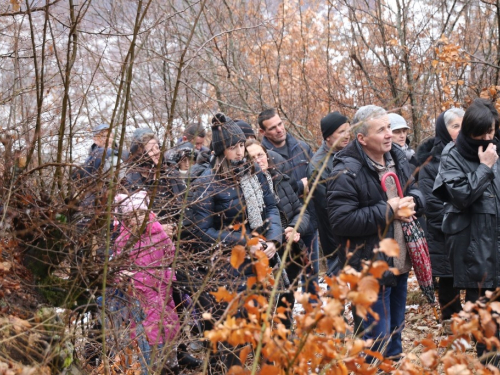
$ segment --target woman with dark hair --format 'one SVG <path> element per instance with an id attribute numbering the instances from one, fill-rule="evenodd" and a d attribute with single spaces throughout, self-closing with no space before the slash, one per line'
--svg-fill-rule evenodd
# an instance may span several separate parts
<path id="1" fill-rule="evenodd" d="M 419 172 L 419 187 L 426 200 L 425 214 L 427 230 L 426 234 L 431 261 L 433 277 L 439 277 L 439 302 L 441 309 L 441 319 L 446 322 L 451 318 L 452 314 L 461 311 L 460 290 L 453 287 L 453 274 L 444 242 L 444 235 L 441 229 L 443 218 L 443 202 L 432 194 L 433 187 L 438 171 L 442 152 L 446 145 L 455 141 L 459 133 L 465 110 L 458 108 L 451 108 L 438 116 L 435 126 L 435 136 L 422 144 L 417 151 L 417 157 L 420 165 L 423 165 Z"/>
<path id="2" fill-rule="evenodd" d="M 245 136 L 243 132 L 233 120 L 219 112 L 212 120 L 212 147 L 215 157 L 213 168 L 207 168 L 194 184 L 191 193 L 191 204 L 186 210 L 186 214 L 197 229 L 193 232 L 198 238 L 198 265 L 193 271 L 193 277 L 204 281 L 201 285 L 210 282 L 209 288 L 213 290 L 225 286 L 228 290 L 239 291 L 246 289 L 246 278 L 255 275 L 252 267 L 251 256 L 258 250 L 262 250 L 269 259 L 273 257 L 282 240 L 282 231 L 279 214 L 274 197 L 266 178 L 258 166 L 245 159 Z M 205 330 L 212 329 L 214 320 L 220 318 L 224 306 L 215 302 L 207 290 L 199 296 L 198 302 L 204 310 L 211 313 L 213 319 L 205 320 Z M 241 266 L 236 270 L 230 264 L 229 259 L 232 248 L 236 245 L 247 246 L 247 254 Z M 242 228 L 248 233 L 257 232 L 264 236 L 267 240 L 248 247 Z M 224 362 L 228 368 L 240 361 L 232 349 L 222 351 L 225 356 Z"/>
<path id="3" fill-rule="evenodd" d="M 454 287 L 466 290 L 466 301 L 474 302 L 484 295 L 484 291 L 494 289 L 500 286 L 500 245 L 499 241 L 500 231 L 500 175 L 498 171 L 498 159 L 497 146 L 499 141 L 495 136 L 499 126 L 498 112 L 489 100 L 476 99 L 465 112 L 461 129 L 455 143 L 450 143 L 445 147 L 441 156 L 441 162 L 435 183 L 433 193 L 445 203 L 442 228 L 445 238 L 445 247 L 450 259 L 454 282 Z M 478 358 L 482 356 L 485 350 L 485 344 L 477 343 Z"/>
<path id="4" fill-rule="evenodd" d="M 299 276 L 303 268 L 303 257 L 307 256 L 307 248 L 301 248 L 300 244 L 304 245 L 300 239 L 301 235 L 306 234 L 309 226 L 309 215 L 306 209 L 302 217 L 300 215 L 302 204 L 299 199 L 290 182 L 290 177 L 277 169 L 272 158 L 269 157 L 268 152 L 256 139 L 248 139 L 245 144 L 247 153 L 252 160 L 259 165 L 267 179 L 270 187 L 274 194 L 281 219 L 281 223 L 284 233 L 283 238 L 283 242 L 292 242 L 291 252 L 286 265 L 286 270 L 291 286 L 299 281 Z M 293 290 L 290 289 L 279 297 L 278 306 L 287 306 L 282 300 L 283 296 L 288 303 L 290 310 L 288 311 L 287 318 L 283 323 L 287 329 L 291 329 L 293 321 L 292 313 L 295 300 Z M 284 250 L 284 246 L 278 250 L 282 257 Z M 297 232 L 293 231 L 298 222 Z"/>

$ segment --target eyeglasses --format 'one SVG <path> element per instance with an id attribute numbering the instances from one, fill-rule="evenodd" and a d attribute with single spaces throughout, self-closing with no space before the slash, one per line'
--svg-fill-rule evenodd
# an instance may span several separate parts
<path id="1" fill-rule="evenodd" d="M 256 155 L 255 155 L 253 159 L 256 160 L 262 160 L 266 158 L 267 156 L 266 154 L 261 152 L 262 153 L 260 153 Z"/>

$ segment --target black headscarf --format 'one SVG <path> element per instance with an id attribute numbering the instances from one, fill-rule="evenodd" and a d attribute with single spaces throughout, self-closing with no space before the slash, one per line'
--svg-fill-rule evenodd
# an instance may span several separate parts
<path id="1" fill-rule="evenodd" d="M 452 142 L 452 138 L 450 135 L 445 123 L 444 118 L 445 111 L 440 114 L 436 120 L 435 128 L 436 134 L 434 142 L 434 145 L 438 145 L 441 144 L 445 146 L 450 142 Z"/>

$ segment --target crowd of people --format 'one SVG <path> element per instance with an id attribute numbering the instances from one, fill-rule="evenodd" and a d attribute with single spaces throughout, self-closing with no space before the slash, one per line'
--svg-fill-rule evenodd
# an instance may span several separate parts
<path id="1" fill-rule="evenodd" d="M 412 263 L 404 233 L 407 224 L 418 220 L 425 229 L 433 275 L 437 280 L 441 319 L 445 323 L 462 308 L 459 291 L 465 290 L 466 301 L 475 301 L 500 285 L 500 219 L 500 179 L 497 175 L 499 115 L 489 100 L 475 99 L 466 110 L 451 108 L 439 115 L 435 123 L 435 136 L 425 140 L 415 152 L 409 145 L 408 133 L 410 128 L 402 116 L 375 105 L 361 106 L 351 120 L 337 111 L 324 116 L 319 125 L 324 141 L 315 153 L 307 143 L 294 137 L 276 109 L 266 109 L 257 116 L 258 134 L 249 123 L 218 113 L 212 119 L 210 148 L 205 128 L 199 123 L 188 124 L 178 145 L 163 151 L 155 132 L 146 128 L 136 129 L 128 152 L 118 152 L 112 130 L 104 123 L 94 129 L 94 144 L 88 158 L 74 178 L 80 180 L 118 168 L 119 182 L 115 213 L 118 236 L 113 245 L 113 254 L 126 260 L 127 268 L 116 277 L 129 279 L 146 314 L 144 326 L 150 347 L 161 347 L 173 339 L 179 329 L 179 309 L 185 295 L 196 296 L 200 310 L 212 314 L 203 323 L 203 329 L 210 330 L 226 308 L 208 293 L 221 285 L 232 291 L 244 291 L 248 277 L 255 276 L 250 257 L 260 249 L 270 260 L 270 264 L 280 264 L 287 243 L 291 249 L 285 266 L 287 283 L 277 303 L 289 309 L 284 324 L 292 333 L 294 293 L 300 285 L 313 301 L 317 298 L 320 259 L 326 259 L 326 275 L 335 276 L 347 264 L 359 271 L 366 260 L 384 259 L 396 273 L 387 271 L 379 280 L 381 290 L 372 309 L 378 316 L 369 315 L 364 321 L 355 314 L 355 333 L 374 340 L 375 350 L 396 359 L 402 355 L 402 332 L 404 328 L 408 278 Z M 212 360 L 228 367 L 239 363 L 237 350 L 226 343 Z M 179 365 L 200 366 L 198 361 L 180 348 L 167 362 L 174 373 Z M 382 238 L 393 238 L 399 246 L 399 255 L 391 258 L 376 250 Z M 231 250 L 236 244 L 245 247 L 248 255 L 237 270 L 230 265 Z M 258 233 L 262 239 L 248 247 L 244 233 Z M 189 263 L 189 270 L 174 266 L 176 256 Z M 82 200 L 82 210 L 96 200 L 94 194 Z M 302 209 L 310 190 L 313 198 L 301 215 Z M 486 351 L 485 345 L 477 344 L 478 357 Z M 225 373 L 220 367 L 212 373 Z"/>

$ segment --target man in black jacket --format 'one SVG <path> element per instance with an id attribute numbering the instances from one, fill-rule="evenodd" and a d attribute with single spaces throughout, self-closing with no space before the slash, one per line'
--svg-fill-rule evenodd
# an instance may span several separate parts
<path id="1" fill-rule="evenodd" d="M 350 125 L 347 118 L 336 110 L 323 118 L 320 123 L 324 142 L 311 159 L 307 173 L 308 179 L 312 185 L 318 177 L 319 181 L 314 192 L 313 200 L 317 218 L 319 235 L 323 254 L 326 258 L 327 266 L 327 273 L 329 276 L 338 274 L 345 262 L 345 256 L 338 257 L 341 252 L 337 243 L 334 238 L 329 222 L 327 209 L 325 204 L 326 200 L 326 192 L 328 177 L 332 170 L 334 155 L 348 145 L 350 138 Z M 318 174 L 326 162 L 326 165 L 319 177 Z"/>
<path id="2" fill-rule="evenodd" d="M 370 308 L 379 315 L 378 323 L 370 313 L 365 318 L 363 325 L 365 330 L 363 338 L 375 340 L 373 349 L 383 352 L 386 356 L 395 357 L 400 356 L 402 352 L 401 333 L 404 326 L 408 274 L 412 265 L 407 251 L 401 222 L 409 222 L 417 209 L 422 210 L 424 202 L 422 194 L 414 187 L 405 153 L 392 145 L 392 135 L 389 118 L 384 109 L 370 104 L 359 109 L 354 117 L 355 140 L 336 155 L 332 172 L 327 185 L 327 204 L 330 222 L 334 235 L 343 248 L 349 247 L 350 256 L 349 263 L 357 270 L 361 270 L 363 262 L 385 254 L 374 252 L 384 234 L 397 242 L 400 250 L 399 256 L 385 259 L 391 267 L 398 268 L 398 276 L 387 271 L 380 280 L 380 289 L 377 300 Z M 405 189 L 403 198 L 399 198 L 393 178 L 387 178 L 387 194 L 381 187 L 381 177 L 388 172 L 394 172 Z"/>
<path id="3" fill-rule="evenodd" d="M 311 148 L 303 141 L 298 140 L 289 133 L 287 131 L 283 122 L 276 109 L 267 109 L 260 113 L 258 117 L 259 131 L 262 136 L 262 145 L 267 149 L 278 153 L 288 162 L 287 165 L 288 170 L 281 170 L 287 175 L 298 184 L 297 195 L 302 199 L 308 192 L 307 170 L 309 162 L 313 154 Z M 309 258 L 312 264 L 312 272 L 307 270 L 308 276 L 306 283 L 306 288 L 308 292 L 315 294 L 318 281 L 319 265 L 319 245 L 318 241 L 316 215 L 312 204 L 307 207 L 311 218 L 308 233 L 302 237 L 302 238 L 310 253 Z"/>

